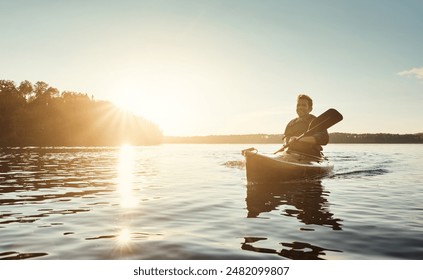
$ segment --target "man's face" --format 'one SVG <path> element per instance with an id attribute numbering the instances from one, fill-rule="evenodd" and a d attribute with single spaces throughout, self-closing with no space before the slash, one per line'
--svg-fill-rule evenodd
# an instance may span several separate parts
<path id="1" fill-rule="evenodd" d="M 297 103 L 297 106 L 296 111 L 299 117 L 302 117 L 310 113 L 311 111 L 311 109 L 307 100 L 303 99 L 299 99 Z"/>

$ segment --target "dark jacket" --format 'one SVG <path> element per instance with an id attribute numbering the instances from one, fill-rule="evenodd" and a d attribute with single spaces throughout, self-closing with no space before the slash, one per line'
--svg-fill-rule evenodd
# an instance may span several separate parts
<path id="1" fill-rule="evenodd" d="M 288 151 L 295 151 L 303 153 L 310 154 L 315 156 L 319 156 L 322 149 L 321 145 L 326 145 L 329 141 L 329 136 L 327 130 L 318 131 L 312 135 L 316 140 L 317 144 L 313 144 L 300 141 L 291 143 L 289 147 Z M 298 137 L 307 131 L 311 122 L 316 118 L 314 115 L 310 114 L 302 118 L 296 118 L 290 121 L 286 127 L 284 135 L 284 139 L 285 137 L 287 143 L 291 137 L 296 136 Z"/>

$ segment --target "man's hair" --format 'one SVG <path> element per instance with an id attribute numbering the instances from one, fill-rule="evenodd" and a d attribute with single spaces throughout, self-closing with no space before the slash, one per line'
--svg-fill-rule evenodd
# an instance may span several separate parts
<path id="1" fill-rule="evenodd" d="M 311 109 L 313 108 L 313 100 L 307 95 L 303 94 L 299 94 L 297 98 L 297 103 L 298 101 L 298 100 L 303 99 L 307 100 L 308 103 Z"/>

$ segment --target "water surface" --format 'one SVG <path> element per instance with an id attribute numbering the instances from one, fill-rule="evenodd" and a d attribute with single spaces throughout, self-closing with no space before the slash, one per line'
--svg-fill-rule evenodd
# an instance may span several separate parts
<path id="1" fill-rule="evenodd" d="M 325 148 L 326 154 L 335 164 L 334 174 L 318 181 L 307 181 L 279 184 L 250 184 L 246 181 L 244 160 L 239 152 L 250 145 L 165 145 L 149 147 L 91 148 L 32 148 L 0 149 L 0 259 L 279 259 L 423 259 L 423 145 L 360 145 L 332 144 Z M 278 149 L 279 145 L 255 145 L 261 152 L 270 153 Z"/>

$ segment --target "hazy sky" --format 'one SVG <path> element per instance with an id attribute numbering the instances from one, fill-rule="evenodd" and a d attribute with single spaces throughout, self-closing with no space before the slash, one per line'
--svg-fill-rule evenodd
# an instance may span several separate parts
<path id="1" fill-rule="evenodd" d="M 87 93 L 100 100 L 110 100 L 158 124 L 166 135 L 191 135 L 269 133 L 282 133 L 287 122 L 295 116 L 296 95 L 307 92 L 314 100 L 313 114 L 317 115 L 332 107 L 338 109 L 344 116 L 344 120 L 328 131 L 332 132 L 373 133 L 377 132 L 398 133 L 414 133 L 423 131 L 423 1 L 401 0 L 366 1 L 218 0 L 177 0 L 61 1 L 57 0 L 41 1 L 0 0 L 0 79 L 14 80 L 17 84 L 24 80 L 45 82 L 61 91 L 67 90 Z"/>

